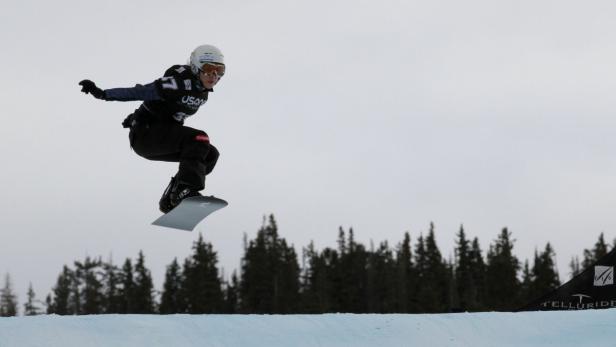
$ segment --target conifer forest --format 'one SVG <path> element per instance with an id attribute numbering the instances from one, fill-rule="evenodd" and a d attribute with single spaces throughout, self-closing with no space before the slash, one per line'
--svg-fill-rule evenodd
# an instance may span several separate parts
<path id="1" fill-rule="evenodd" d="M 384 242 L 367 246 L 355 241 L 353 229 L 339 229 L 337 245 L 319 250 L 312 243 L 297 250 L 280 235 L 274 215 L 269 215 L 252 240 L 245 237 L 241 267 L 224 279 L 219 268 L 216 249 L 200 235 L 186 260 L 174 259 L 167 267 L 161 288 L 155 288 L 150 272 L 146 265 L 146 255 L 140 252 L 135 259 L 128 259 L 117 265 L 95 258 L 87 257 L 59 269 L 56 283 L 41 301 L 37 299 L 31 285 L 25 303 L 17 304 L 9 273 L 4 278 L 4 283 L 0 288 L 0 316 L 49 314 L 68 315 L 109 314 L 173 314 L 177 313 L 200 314 L 214 313 L 227 314 L 278 314 L 359 313 L 431 313 L 497 311 L 511 311 L 561 285 L 555 262 L 555 251 L 549 243 L 534 253 L 534 259 L 522 261 L 515 256 L 513 235 L 504 227 L 485 250 L 481 250 L 479 239 L 468 239 L 462 226 L 457 233 L 453 259 L 445 259 L 436 243 L 434 223 L 430 225 L 429 231 L 411 240 L 409 233 L 402 235 L 402 240 L 394 246 Z M 583 259 L 573 258 L 569 264 L 571 277 L 604 256 L 611 248 L 601 234 L 593 247 L 583 250 Z"/>

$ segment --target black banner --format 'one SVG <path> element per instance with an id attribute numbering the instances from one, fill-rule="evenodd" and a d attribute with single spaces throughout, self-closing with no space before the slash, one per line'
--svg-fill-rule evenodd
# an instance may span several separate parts
<path id="1" fill-rule="evenodd" d="M 560 287 L 523 307 L 519 311 L 565 310 L 578 310 L 595 309 L 616 308 L 616 286 L 614 280 L 614 269 L 616 266 L 616 248 L 601 259 Z"/>

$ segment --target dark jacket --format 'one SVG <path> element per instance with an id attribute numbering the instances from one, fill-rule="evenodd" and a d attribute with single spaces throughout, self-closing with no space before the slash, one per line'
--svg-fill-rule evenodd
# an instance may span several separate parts
<path id="1" fill-rule="evenodd" d="M 209 92 L 214 91 L 204 87 L 198 77 L 193 74 L 189 66 L 185 65 L 174 65 L 166 71 L 163 77 L 145 85 L 137 85 L 131 88 L 115 88 L 105 90 L 106 100 L 131 101 L 140 100 L 144 101 L 134 114 L 128 117 L 122 125 L 130 127 L 134 120 L 161 121 L 172 121 L 183 123 L 185 119 L 195 114 L 202 105 L 207 101 Z"/>

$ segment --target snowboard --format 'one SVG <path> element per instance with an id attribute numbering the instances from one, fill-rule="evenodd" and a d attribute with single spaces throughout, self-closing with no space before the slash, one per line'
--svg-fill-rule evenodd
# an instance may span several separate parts
<path id="1" fill-rule="evenodd" d="M 228 205 L 227 201 L 211 196 L 197 196 L 187 198 L 181 201 L 181 203 L 169 212 L 155 220 L 152 224 L 154 225 L 182 230 L 191 231 L 206 217 L 212 213 Z"/>

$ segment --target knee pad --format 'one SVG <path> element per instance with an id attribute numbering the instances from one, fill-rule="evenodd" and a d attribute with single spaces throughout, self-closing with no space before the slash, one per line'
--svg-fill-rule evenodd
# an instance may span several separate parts
<path id="1" fill-rule="evenodd" d="M 200 131 L 202 132 L 199 132 L 195 135 L 194 136 L 192 140 L 192 144 L 195 148 L 203 157 L 207 156 L 208 152 L 209 152 L 211 147 L 209 137 L 207 133 Z"/>
<path id="2" fill-rule="evenodd" d="M 194 142 L 195 140 L 196 142 L 209 145 L 210 141 L 209 140 L 209 136 L 204 132 L 198 132 L 194 138 Z"/>

